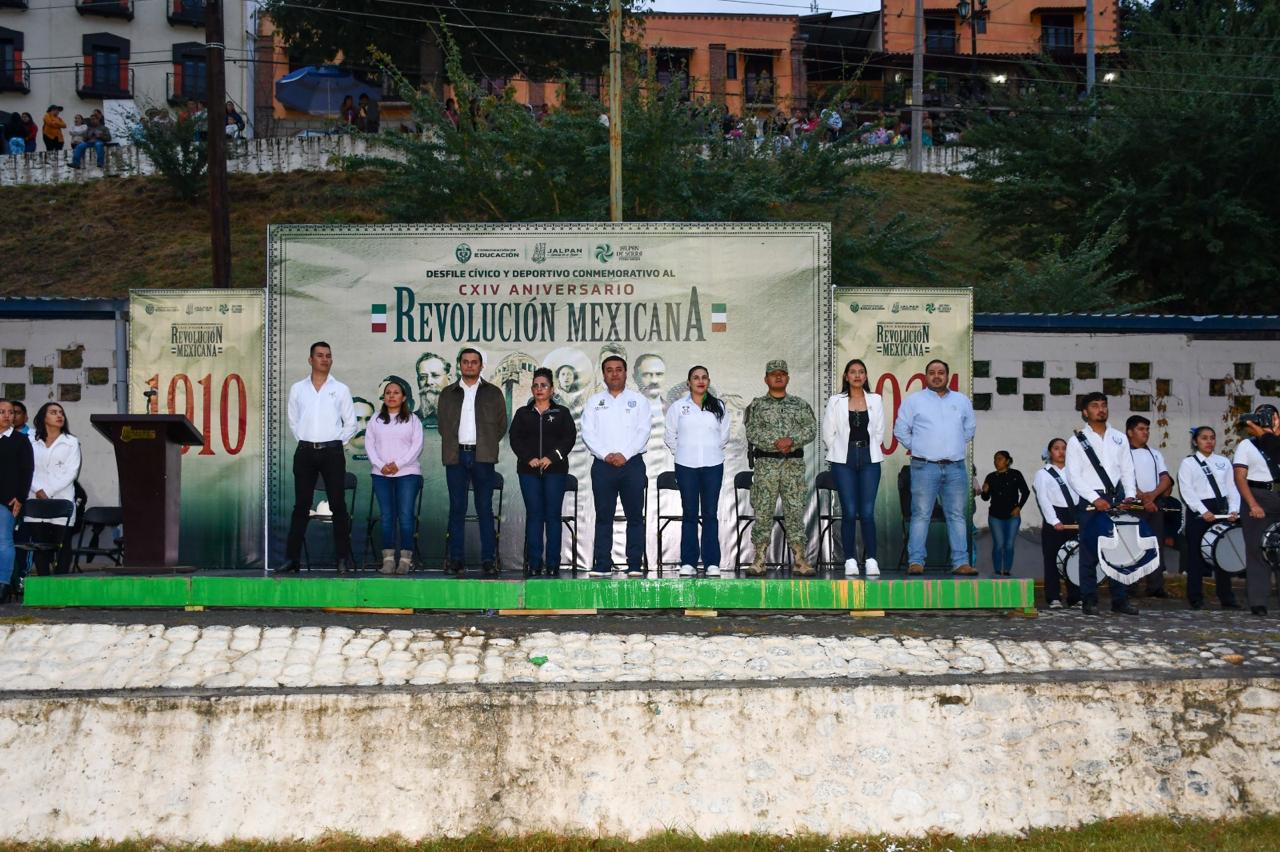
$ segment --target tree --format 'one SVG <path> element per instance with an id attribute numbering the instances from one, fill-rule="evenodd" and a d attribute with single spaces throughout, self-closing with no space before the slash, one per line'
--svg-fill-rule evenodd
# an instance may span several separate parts
<path id="1" fill-rule="evenodd" d="M 1122 236 L 1110 256 L 1109 272 L 1134 276 L 1121 295 L 1133 304 L 1178 295 L 1169 307 L 1190 312 L 1260 313 L 1280 311 L 1280 230 L 1272 206 L 1280 187 L 1280 162 L 1273 151 L 1280 134 L 1280 9 L 1274 4 L 1251 7 L 1208 2 L 1184 2 L 1126 9 L 1123 62 L 1113 83 L 1100 83 L 1093 100 L 1078 103 L 1073 82 L 1041 85 L 1037 94 L 1014 103 L 1012 114 L 973 129 L 965 138 L 980 150 L 972 198 L 976 211 L 994 225 L 1010 229 L 1015 237 L 1002 247 L 1013 257 L 1031 261 L 1063 246 L 1089 246 L 1116 223 Z M 1064 308 L 1073 305 L 1073 290 L 1063 292 Z M 1045 78 L 1050 72 L 1039 67 L 1032 76 Z"/>
<path id="2" fill-rule="evenodd" d="M 284 38 L 292 59 L 308 64 L 326 63 L 341 55 L 348 64 L 371 66 L 374 51 L 379 52 L 414 79 L 433 86 L 441 82 L 442 61 L 441 32 L 447 28 L 460 49 L 465 74 L 494 78 L 522 76 L 537 80 L 551 79 L 561 74 L 598 73 L 608 62 L 607 42 L 602 31 L 608 16 L 608 0 L 539 0 L 538 4 L 511 0 L 311 0 L 303 4 L 288 0 L 266 0 L 266 10 Z M 640 0 L 623 0 L 624 15 L 633 16 Z"/>
<path id="3" fill-rule="evenodd" d="M 150 160 L 179 198 L 190 201 L 196 200 L 207 185 L 208 158 L 206 141 L 207 125 L 204 111 L 192 115 L 181 113 L 175 118 L 166 109 L 148 109 L 133 134 L 133 142 Z"/>

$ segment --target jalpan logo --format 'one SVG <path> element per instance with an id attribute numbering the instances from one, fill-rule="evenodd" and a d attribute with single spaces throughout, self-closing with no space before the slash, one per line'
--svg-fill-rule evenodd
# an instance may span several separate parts
<path id="1" fill-rule="evenodd" d="M 598 261 L 602 263 L 608 263 L 614 256 L 613 250 L 610 244 L 607 243 L 603 244 L 598 244 L 595 248 L 595 256 Z"/>
<path id="2" fill-rule="evenodd" d="M 467 263 L 472 258 L 472 251 L 470 246 L 465 243 L 460 243 L 455 250 L 455 256 L 458 261 L 463 264 Z"/>

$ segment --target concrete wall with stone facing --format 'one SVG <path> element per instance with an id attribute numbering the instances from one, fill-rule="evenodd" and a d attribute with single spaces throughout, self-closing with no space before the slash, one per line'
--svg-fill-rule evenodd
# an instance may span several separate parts
<path id="1" fill-rule="evenodd" d="M 1219 817 L 1274 811 L 1280 802 L 1280 686 L 1274 679 L 1234 680 L 1070 681 L 1033 678 L 1019 682 L 933 685 L 813 685 L 688 687 L 427 687 L 417 690 L 274 694 L 112 694 L 0 699 L 0 800 L 7 802 L 3 836 L 68 842 L 143 836 L 214 843 L 233 837 L 289 838 L 339 830 L 369 836 L 399 833 L 409 838 L 458 835 L 484 827 L 515 833 L 550 831 L 638 837 L 670 828 L 708 834 L 728 831 L 921 834 L 932 831 L 971 834 L 1071 825 L 1123 815 Z"/>

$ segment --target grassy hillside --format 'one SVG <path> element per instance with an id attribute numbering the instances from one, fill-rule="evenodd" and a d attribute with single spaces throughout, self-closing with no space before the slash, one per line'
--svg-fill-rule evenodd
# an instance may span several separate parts
<path id="1" fill-rule="evenodd" d="M 175 201 L 164 184 L 156 178 L 130 178 L 45 187 L 12 187 L 0 189 L 0 254 L 7 262 L 0 278 L 0 296 L 124 297 L 129 289 L 207 287 L 210 262 L 207 207 Z M 233 287 L 260 287 L 266 283 L 266 227 L 272 223 L 377 223 L 390 221 L 376 203 L 376 178 L 367 174 L 299 172 L 280 175 L 230 177 Z M 959 277 L 980 267 L 984 259 L 978 250 L 978 230 L 961 209 L 961 194 L 967 182 L 959 178 L 886 171 L 871 174 L 866 181 L 881 196 L 867 214 L 865 202 L 850 202 L 858 212 L 845 218 L 870 215 L 882 222 L 902 211 L 926 224 L 946 230 L 931 252 L 947 271 L 938 283 L 968 284 Z M 794 218 L 825 219 L 824 207 L 796 205 Z M 895 279 L 892 270 L 884 270 L 884 284 L 918 282 Z"/>

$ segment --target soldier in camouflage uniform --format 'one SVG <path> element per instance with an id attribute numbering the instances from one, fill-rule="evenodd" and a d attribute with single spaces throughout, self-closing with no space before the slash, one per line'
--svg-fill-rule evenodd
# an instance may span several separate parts
<path id="1" fill-rule="evenodd" d="M 770 392 L 754 399 L 745 412 L 746 436 L 755 460 L 750 500 L 756 519 L 751 532 L 756 557 L 747 570 L 748 575 L 762 576 L 766 573 L 765 562 L 777 498 L 781 497 L 784 531 L 794 559 L 793 574 L 811 577 L 815 572 L 806 557 L 807 541 L 803 516 L 809 499 L 802 448 L 816 439 L 817 423 L 811 406 L 798 397 L 786 393 L 789 377 L 786 360 L 777 359 L 767 362 L 765 380 Z"/>

